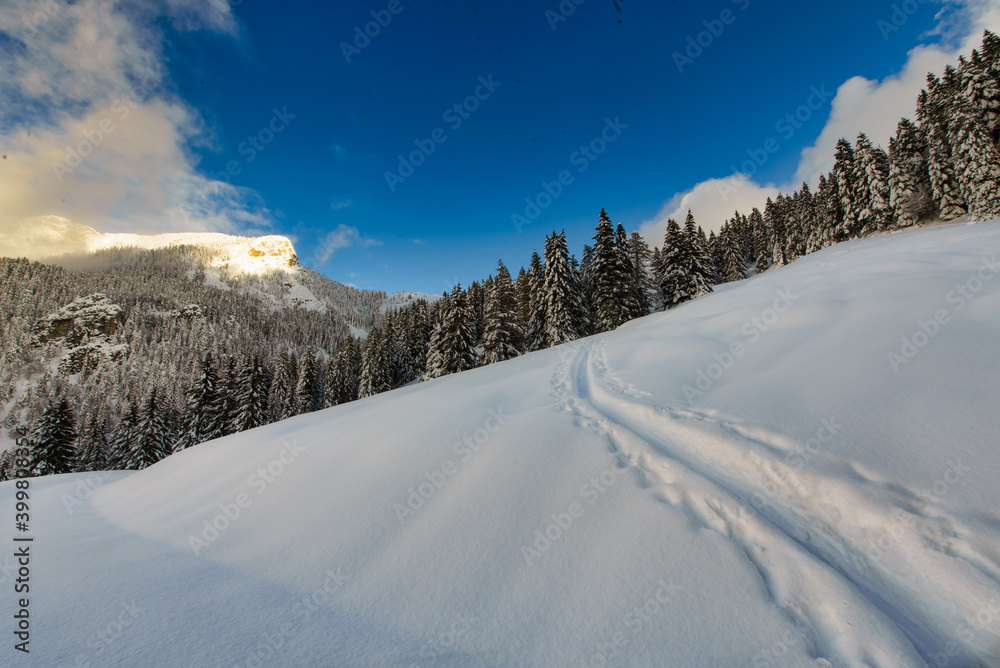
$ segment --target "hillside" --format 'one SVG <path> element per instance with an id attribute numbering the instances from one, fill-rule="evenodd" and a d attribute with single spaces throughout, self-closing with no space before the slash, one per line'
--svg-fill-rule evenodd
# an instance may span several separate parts
<path id="1" fill-rule="evenodd" d="M 1000 334 L 1000 221 L 916 229 L 833 245 L 782 267 L 598 336 L 244 432 L 184 450 L 138 472 L 58 475 L 32 480 L 32 665 L 289 666 L 872 666 L 1000 666 L 1000 470 L 997 351 Z M 13 508 L 14 483 L 0 483 L 2 506 Z M 14 596 L 5 596 L 0 612 L 11 620 Z M 9 587 L 14 564 L 8 556 L 1 575 Z"/>

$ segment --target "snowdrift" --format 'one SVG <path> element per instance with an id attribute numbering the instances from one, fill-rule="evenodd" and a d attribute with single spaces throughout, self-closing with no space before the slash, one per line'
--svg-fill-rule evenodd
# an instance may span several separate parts
<path id="1" fill-rule="evenodd" d="M 844 243 L 672 310 L 634 321 L 615 332 L 203 444 L 135 473 L 64 475 L 32 481 L 31 655 L 3 647 L 4 664 L 59 666 L 717 666 L 1000 666 L 1000 376 L 1000 221 L 973 225 L 943 225 Z M 0 560 L 0 613 L 12 626 L 14 559 Z M 0 492 L 13 531 L 14 484 L 3 483 Z"/>

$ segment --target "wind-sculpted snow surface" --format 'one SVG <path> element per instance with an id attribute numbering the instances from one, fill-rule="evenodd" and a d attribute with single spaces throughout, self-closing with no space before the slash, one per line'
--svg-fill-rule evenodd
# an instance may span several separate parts
<path id="1" fill-rule="evenodd" d="M 32 630 L 30 665 L 287 666 L 749 666 L 1000 667 L 1000 418 L 996 409 L 1000 331 L 1000 222 L 926 228 L 835 246 L 776 270 L 603 335 L 202 444 L 134 474 L 57 476 L 33 481 Z M 0 557 L 0 575 L 8 592 L 17 573 Z M 0 596 L 0 614 L 12 620 L 14 595 Z M 3 508 L 13 508 L 14 486 L 0 485 Z M 14 654 L 11 641 L 1 649 L 4 666 Z"/>

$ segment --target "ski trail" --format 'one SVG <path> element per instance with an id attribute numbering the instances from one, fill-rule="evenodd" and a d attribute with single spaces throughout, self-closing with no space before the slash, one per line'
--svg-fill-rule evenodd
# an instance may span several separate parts
<path id="1" fill-rule="evenodd" d="M 612 448 L 643 473 L 647 485 L 662 501 L 684 508 L 704 527 L 718 532 L 742 548 L 760 575 L 771 598 L 802 632 L 811 655 L 842 665 L 905 666 L 929 664 L 967 667 L 1000 666 L 1000 635 L 988 624 L 968 626 L 987 602 L 1000 599 L 996 564 L 960 538 L 958 524 L 920 496 L 901 487 L 874 481 L 844 463 L 835 477 L 789 463 L 786 456 L 797 444 L 781 437 L 694 411 L 656 405 L 650 394 L 624 384 L 608 371 L 601 342 L 568 346 L 553 378 L 553 390 L 563 401 L 560 409 L 574 412 L 582 426 L 604 432 Z"/>

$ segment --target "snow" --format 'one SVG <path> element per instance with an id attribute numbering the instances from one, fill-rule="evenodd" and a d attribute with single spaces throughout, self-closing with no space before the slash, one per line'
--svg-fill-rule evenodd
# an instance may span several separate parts
<path id="1" fill-rule="evenodd" d="M 671 310 L 631 322 L 618 330 L 473 371 L 420 384 L 193 447 L 138 473 L 59 475 L 32 481 L 32 665 L 274 666 L 853 666 L 1000 666 L 1000 467 L 997 354 L 1000 331 L 1000 220 L 976 225 L 942 225 L 840 244 Z M 13 508 L 14 484 L 2 483 L 2 508 Z M 0 597 L 0 614 L 12 619 L 14 594 Z M 12 558 L 0 559 L 0 578 L 12 579 Z"/>

